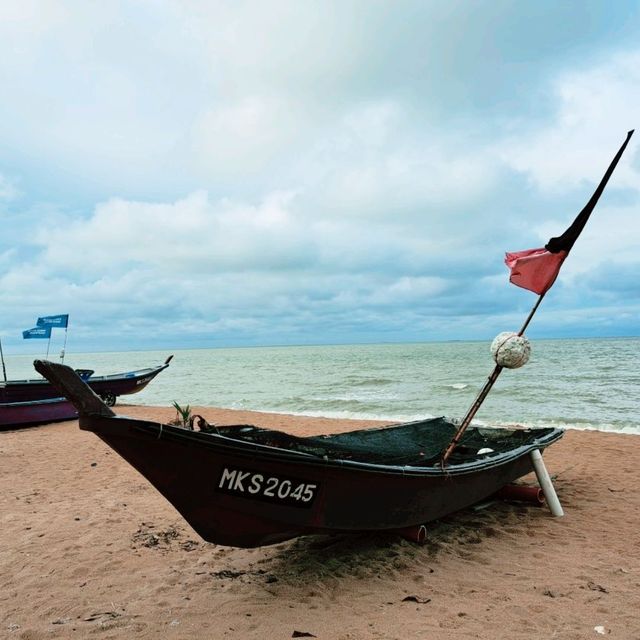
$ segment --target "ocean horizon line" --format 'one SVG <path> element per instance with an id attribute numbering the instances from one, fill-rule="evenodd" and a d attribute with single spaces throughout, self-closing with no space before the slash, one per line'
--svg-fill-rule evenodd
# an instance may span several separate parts
<path id="1" fill-rule="evenodd" d="M 394 346 L 453 344 L 466 344 L 491 343 L 494 337 L 484 338 L 460 339 L 388 341 L 336 342 L 312 342 L 290 343 L 240 344 L 197 346 L 159 346 L 147 347 L 75 350 L 68 347 L 65 351 L 65 356 L 74 355 L 108 354 L 123 353 L 148 353 L 162 351 L 196 351 L 250 349 L 269 349 L 339 347 Z M 634 335 L 580 336 L 560 336 L 529 338 L 532 343 L 563 341 L 599 341 L 640 339 L 640 334 Z M 4 347 L 4 356 L 16 356 L 21 357 L 32 356 L 41 357 L 41 351 L 19 353 Z M 48 359 L 57 359 L 60 347 L 51 347 Z"/>

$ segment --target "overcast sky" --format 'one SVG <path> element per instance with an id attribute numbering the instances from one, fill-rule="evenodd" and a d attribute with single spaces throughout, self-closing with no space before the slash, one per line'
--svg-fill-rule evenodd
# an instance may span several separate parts
<path id="1" fill-rule="evenodd" d="M 502 330 L 517 330 L 537 296 L 509 284 L 503 252 L 539 247 L 564 230 L 589 198 L 628 131 L 640 125 L 640 4 L 636 1 L 571 2 L 322 0 L 75 2 L 23 0 L 0 3 L 0 337 L 8 353 L 27 353 L 42 346 L 19 336 L 41 315 L 70 313 L 69 348 L 76 351 L 252 345 L 489 339 Z M 640 335 L 640 131 L 631 141 L 598 206 L 528 332 L 533 337 Z"/>

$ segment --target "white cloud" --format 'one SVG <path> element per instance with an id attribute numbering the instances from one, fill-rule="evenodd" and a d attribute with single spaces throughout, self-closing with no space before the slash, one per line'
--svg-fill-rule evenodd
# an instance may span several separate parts
<path id="1" fill-rule="evenodd" d="M 519 135 L 505 141 L 501 146 L 503 159 L 517 170 L 527 174 L 540 188 L 547 190 L 565 190 L 591 184 L 597 184 L 615 153 L 624 140 L 628 131 L 640 125 L 638 106 L 640 102 L 640 51 L 619 53 L 594 67 L 560 74 L 551 88 L 557 101 L 557 108 L 550 122 L 527 130 L 526 123 L 521 123 Z M 640 171 L 633 167 L 632 160 L 637 148 L 639 133 L 632 138 L 633 142 L 617 168 L 612 185 L 637 189 L 640 182 Z"/>
<path id="2" fill-rule="evenodd" d="M 194 168 L 205 180 L 213 178 L 228 181 L 240 176 L 244 179 L 253 175 L 268 172 L 274 160 L 281 162 L 281 156 L 295 147 L 296 137 L 309 124 L 301 121 L 301 114 L 296 111 L 296 107 L 283 96 L 253 96 L 246 96 L 235 102 L 226 102 L 205 112 L 196 120 L 191 135 L 194 156 Z"/>
<path id="3" fill-rule="evenodd" d="M 74 273 L 77 278 L 104 272 L 122 273 L 139 266 L 156 269 L 160 272 L 193 272 L 264 269 L 275 269 L 306 262 L 313 246 L 289 207 L 293 194 L 272 193 L 256 206 L 227 200 L 211 202 L 206 192 L 199 191 L 173 203 L 148 203 L 114 199 L 97 206 L 91 218 L 75 220 L 54 230 L 40 230 L 35 241 L 43 248 L 43 260 L 49 269 L 59 272 Z"/>

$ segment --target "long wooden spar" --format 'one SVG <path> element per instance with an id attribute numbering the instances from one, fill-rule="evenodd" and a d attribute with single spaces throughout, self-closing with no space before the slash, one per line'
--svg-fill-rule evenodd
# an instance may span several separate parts
<path id="1" fill-rule="evenodd" d="M 564 258 L 568 255 L 587 222 L 605 187 L 635 130 L 631 130 L 611 162 L 604 175 L 590 199 L 572 223 L 562 235 L 550 239 L 545 248 L 548 252 L 565 254 L 557 265 L 557 269 L 547 286 L 541 289 L 512 281 L 516 284 L 540 294 L 517 336 L 522 336 L 548 290 L 553 284 Z M 444 452 L 440 463 L 444 466 L 499 376 L 503 368 L 501 365 L 497 364 L 462 421 L 456 433 Z"/>

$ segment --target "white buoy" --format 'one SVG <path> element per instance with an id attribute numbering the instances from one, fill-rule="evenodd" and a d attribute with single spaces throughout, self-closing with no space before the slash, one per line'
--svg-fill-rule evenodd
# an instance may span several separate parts
<path id="1" fill-rule="evenodd" d="M 531 459 L 538 481 L 543 492 L 550 510 L 553 516 L 558 517 L 564 516 L 564 512 L 558 498 L 550 477 L 545 466 L 540 449 L 534 449 L 530 454 Z"/>
<path id="2" fill-rule="evenodd" d="M 496 363 L 502 367 L 512 369 L 519 368 L 528 362 L 530 356 L 531 350 L 530 342 L 524 335 L 520 335 L 514 332 L 501 332 L 493 341 L 491 345 L 491 353 Z"/>

